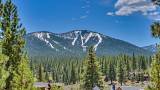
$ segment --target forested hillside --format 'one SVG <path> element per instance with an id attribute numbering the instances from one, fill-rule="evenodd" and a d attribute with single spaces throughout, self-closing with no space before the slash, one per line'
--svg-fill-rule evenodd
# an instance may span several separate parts
<path id="1" fill-rule="evenodd" d="M 31 67 L 33 72 L 36 76 L 39 82 L 40 81 L 47 81 L 51 79 L 52 80 L 57 83 L 64 83 L 67 85 L 75 83 L 80 83 L 80 81 L 83 76 L 81 76 L 83 72 L 83 67 L 85 67 L 85 62 L 87 58 L 81 58 L 81 59 L 73 57 L 67 57 L 69 58 L 63 57 L 31 57 Z M 99 70 L 101 71 L 103 76 L 106 77 L 106 81 L 110 81 L 109 80 L 113 81 L 117 80 L 116 76 L 119 74 L 123 73 L 123 76 L 121 77 L 126 78 L 121 82 L 125 82 L 126 80 L 139 81 L 145 81 L 144 76 L 149 75 L 148 70 L 150 68 L 152 59 L 151 57 L 140 56 L 136 56 L 133 54 L 132 56 L 124 55 L 113 56 L 109 56 L 97 57 L 98 64 L 100 68 Z M 122 70 L 123 69 L 124 72 L 122 72 L 118 71 L 118 70 L 120 66 Z M 103 80 L 105 79 L 104 77 Z"/>

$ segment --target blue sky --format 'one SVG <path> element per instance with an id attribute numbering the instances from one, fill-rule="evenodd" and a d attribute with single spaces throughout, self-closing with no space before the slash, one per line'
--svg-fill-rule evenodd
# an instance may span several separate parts
<path id="1" fill-rule="evenodd" d="M 134 44 L 138 46 L 144 46 L 156 43 L 158 40 L 153 39 L 150 33 L 150 25 L 151 25 L 153 21 L 158 20 L 160 19 L 159 8 L 153 5 L 147 0 L 14 0 L 15 3 L 18 7 L 19 15 L 21 19 L 21 21 L 26 28 L 28 33 L 29 32 L 42 31 L 50 31 L 54 33 L 60 33 L 79 29 L 84 30 L 82 29 L 89 30 L 99 32 L 106 35 L 119 39 L 127 41 Z"/>

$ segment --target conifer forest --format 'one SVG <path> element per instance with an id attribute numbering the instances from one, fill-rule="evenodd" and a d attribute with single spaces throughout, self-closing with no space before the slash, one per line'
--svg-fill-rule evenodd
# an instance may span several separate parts
<path id="1" fill-rule="evenodd" d="M 0 90 L 160 90 L 160 45 L 158 40 L 160 39 L 160 0 L 94 0 L 96 1 L 88 0 L 68 0 L 67 2 L 64 0 L 59 1 L 59 0 L 52 1 L 46 0 L 25 0 L 27 1 L 19 0 L 0 0 Z M 69 22 L 67 17 L 80 14 L 85 11 L 85 15 L 78 18 L 73 18 Z M 109 12 L 104 16 L 99 16 L 97 13 L 101 14 L 104 9 L 111 10 L 119 10 L 114 12 Z M 146 27 L 141 30 L 132 32 L 127 30 L 134 29 L 142 29 L 138 27 Z M 74 28 L 74 31 L 65 32 L 65 28 Z M 59 23 L 54 25 L 53 31 L 47 29 L 49 28 L 53 28 L 50 23 L 55 23 Z M 57 28 L 58 26 L 62 33 L 55 33 Z M 39 27 L 40 30 L 34 32 L 35 27 Z M 139 35 L 134 33 L 136 32 L 140 33 L 145 33 L 145 35 Z M 125 29 L 117 32 L 113 29 Z M 99 31 L 99 29 L 108 29 L 105 31 Z M 91 13 L 95 13 L 96 17 L 92 16 Z M 40 27 L 41 29 L 47 28 L 45 31 L 41 31 Z M 42 24 L 46 19 L 47 23 L 46 24 Z M 146 46 L 151 43 L 156 45 Z M 108 24 L 104 25 L 104 19 Z M 111 21 L 116 18 L 118 20 Z M 78 9 L 81 7 L 82 11 Z M 51 15 L 52 10 L 54 13 Z M 136 12 L 137 14 L 131 14 Z M 150 20 L 154 18 L 155 20 Z M 146 44 L 143 48 L 142 46 Z M 147 30 L 145 30 L 147 26 Z"/>

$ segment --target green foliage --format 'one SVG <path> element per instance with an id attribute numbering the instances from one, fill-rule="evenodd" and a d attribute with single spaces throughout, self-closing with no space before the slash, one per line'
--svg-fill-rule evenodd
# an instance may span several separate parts
<path id="1" fill-rule="evenodd" d="M 151 80 L 153 83 L 154 84 L 153 87 L 157 89 L 154 90 L 159 90 L 160 88 L 160 47 L 158 44 L 158 50 L 157 54 L 153 57 L 151 68 Z M 151 29 L 153 37 L 158 38 L 160 38 L 160 23 L 159 22 L 155 22 L 152 26 L 151 24 Z M 154 2 L 155 3 L 159 5 L 160 1 L 158 0 L 153 0 Z"/>
<path id="2" fill-rule="evenodd" d="M 109 66 L 108 70 L 109 68 L 108 72 L 108 76 L 111 82 L 112 85 L 112 81 L 116 80 L 116 73 L 115 64 L 114 66 L 113 61 L 109 60 L 108 68 Z"/>
<path id="3" fill-rule="evenodd" d="M 3 11 L 3 5 L 2 0 L 0 0 L 0 18 L 2 17 Z M 2 24 L 1 21 L 2 23 L 1 19 L 0 20 L 0 30 L 2 26 Z"/>
<path id="4" fill-rule="evenodd" d="M 2 40 L 2 54 L 3 54 L 8 57 L 8 59 L 5 64 L 5 70 L 8 71 L 8 76 L 6 80 L 5 81 L 5 88 L 8 90 L 24 90 L 30 88 L 32 85 L 32 74 L 28 66 L 28 60 L 24 54 L 24 50 L 23 49 L 25 45 L 25 41 L 24 38 L 23 38 L 26 32 L 25 30 L 19 22 L 18 14 L 17 9 L 17 8 L 12 2 L 12 0 L 6 0 L 3 5 L 3 10 L 0 10 L 4 12 L 1 15 L 1 27 L 3 39 Z"/>
<path id="5" fill-rule="evenodd" d="M 157 5 L 160 5 L 160 0 L 152 0 L 153 3 Z"/>
<path id="6" fill-rule="evenodd" d="M 151 26 L 151 32 L 153 37 L 158 38 L 159 38 L 160 34 L 160 23 L 158 22 L 154 22 Z"/>
<path id="7" fill-rule="evenodd" d="M 77 79 L 75 67 L 72 63 L 71 74 L 71 80 L 69 81 L 73 84 L 76 84 Z"/>
<path id="8" fill-rule="evenodd" d="M 45 77 L 44 68 L 41 63 L 38 68 L 38 81 L 41 82 L 45 81 Z"/>
<path id="9" fill-rule="evenodd" d="M 39 81 L 39 75 L 40 63 L 43 67 L 43 81 L 47 81 L 47 79 L 45 79 L 45 73 L 48 72 L 51 74 L 53 82 L 58 83 L 64 83 L 65 85 L 69 85 L 73 84 L 73 80 L 70 79 L 73 79 L 77 82 L 75 83 L 79 83 L 83 84 L 83 81 L 84 75 L 86 71 L 86 66 L 87 60 L 83 58 L 75 58 L 68 56 L 69 57 L 65 57 L 61 56 L 63 57 L 30 57 L 31 62 L 30 63 L 32 70 L 34 73 L 34 74 L 38 80 L 36 81 Z M 116 70 L 120 58 L 122 59 L 123 67 L 125 71 L 124 74 L 125 77 L 123 81 L 128 80 L 136 81 L 138 80 L 143 81 L 144 73 L 149 71 L 146 69 L 150 68 L 151 58 L 149 57 L 145 57 L 143 62 L 144 62 L 147 67 L 145 70 L 143 70 L 141 62 L 143 56 L 134 56 L 135 59 L 134 59 L 136 67 L 135 71 L 134 69 L 133 71 L 132 64 L 133 60 L 133 56 L 121 55 L 117 55 L 119 56 L 108 56 L 98 57 L 96 58 L 96 62 L 102 62 L 98 64 L 99 68 L 100 66 L 99 71 L 102 71 L 101 77 L 106 76 L 110 81 L 112 77 L 115 82 L 117 77 L 117 68 Z M 137 71 L 138 72 L 139 72 L 143 74 L 142 76 L 139 80 L 138 75 Z M 140 71 L 137 70 L 140 68 Z M 134 72 L 135 76 L 133 74 Z M 76 77 L 76 79 L 73 78 Z M 103 79 L 105 79 L 104 77 Z M 101 70 L 102 69 L 104 70 Z"/>
<path id="10" fill-rule="evenodd" d="M 52 85 L 51 88 L 51 90 L 64 90 L 62 86 Z"/>
<path id="11" fill-rule="evenodd" d="M 151 80 L 154 84 L 154 87 L 158 89 L 156 90 L 159 90 L 160 88 L 160 53 L 158 53 L 153 57 L 153 61 L 151 67 Z"/>
<path id="12" fill-rule="evenodd" d="M 32 74 L 32 73 L 29 67 L 28 66 L 29 64 L 27 60 L 28 60 L 27 57 L 24 57 L 21 61 L 19 65 L 18 66 L 17 70 L 13 72 L 13 80 L 11 82 L 11 88 L 12 86 L 11 90 L 31 90 L 33 87 L 33 79 L 34 81 Z"/>
<path id="13" fill-rule="evenodd" d="M 123 59 L 124 58 L 120 57 L 117 65 L 117 78 L 118 82 L 122 85 L 124 83 L 125 79 L 125 70 L 124 66 Z"/>
<path id="14" fill-rule="evenodd" d="M 137 67 L 136 63 L 137 65 L 136 59 L 134 54 L 133 52 L 132 61 L 132 71 L 134 71 L 137 69 L 136 65 Z"/>
<path id="15" fill-rule="evenodd" d="M 8 73 L 5 69 L 4 64 L 6 63 L 7 59 L 7 57 L 2 54 L 0 54 L 0 90 L 3 90 L 5 87 L 5 80 L 7 79 L 8 75 Z"/>
<path id="16" fill-rule="evenodd" d="M 146 88 L 144 89 L 146 90 L 157 90 L 155 87 L 149 86 Z"/>
<path id="17" fill-rule="evenodd" d="M 83 72 L 85 72 L 83 81 L 83 85 L 84 89 L 88 90 L 92 90 L 93 88 L 93 87 L 97 86 L 103 88 L 103 83 L 101 79 L 101 75 L 99 71 L 100 71 L 99 64 L 98 64 L 94 50 L 94 49 L 92 46 L 89 50 L 88 55 L 88 57 L 86 61 L 86 70 Z"/>

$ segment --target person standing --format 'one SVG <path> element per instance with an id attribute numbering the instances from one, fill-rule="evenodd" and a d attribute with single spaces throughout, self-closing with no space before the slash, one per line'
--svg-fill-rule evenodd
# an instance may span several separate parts
<path id="1" fill-rule="evenodd" d="M 112 84 L 112 90 L 115 90 L 115 84 Z"/>

